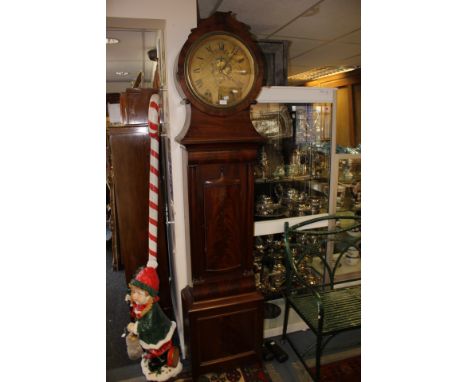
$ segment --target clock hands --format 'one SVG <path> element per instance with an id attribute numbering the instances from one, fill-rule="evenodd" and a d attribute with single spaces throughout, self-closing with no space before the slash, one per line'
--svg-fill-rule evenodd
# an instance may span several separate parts
<path id="1" fill-rule="evenodd" d="M 251 61 L 248 60 L 248 52 L 243 48 L 239 46 L 231 39 L 219 39 L 213 38 L 204 43 L 200 44 L 194 53 L 191 60 L 190 75 L 191 84 L 198 96 L 206 103 L 217 105 L 228 106 L 235 103 L 247 95 L 246 90 L 252 86 Z"/>
<path id="2" fill-rule="evenodd" d="M 236 84 L 236 86 L 241 87 L 243 86 L 242 82 L 239 81 L 234 79 L 230 74 L 226 73 L 223 71 L 219 72 L 223 75 L 229 80 Z"/>
<path id="3" fill-rule="evenodd" d="M 231 67 L 230 63 L 232 59 L 239 50 L 235 48 L 226 56 L 220 56 L 215 59 L 212 63 L 212 73 L 214 77 L 216 82 L 218 85 L 223 81 L 223 77 L 233 82 L 236 86 L 241 87 L 243 86 L 243 83 L 233 78 L 231 74 L 233 72 L 232 65 Z M 241 74 L 245 74 L 248 72 L 245 70 L 240 70 L 242 69 L 233 71 L 237 73 Z"/>
<path id="4" fill-rule="evenodd" d="M 230 62 L 235 55 L 239 52 L 239 48 L 238 47 L 234 47 L 232 51 L 228 54 L 228 59 L 227 64 L 230 63 Z"/>

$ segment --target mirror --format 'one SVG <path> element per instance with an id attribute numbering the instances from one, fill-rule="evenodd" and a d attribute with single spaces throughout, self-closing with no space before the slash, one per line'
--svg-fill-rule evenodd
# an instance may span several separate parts
<path id="1" fill-rule="evenodd" d="M 160 30 L 152 30 L 132 28 L 133 29 L 107 27 L 106 32 L 107 41 L 106 48 L 106 93 L 118 93 L 123 92 L 127 88 L 133 87 L 140 73 L 142 73 L 141 82 L 138 87 L 147 88 L 153 86 L 153 77 L 158 65 L 162 65 L 162 54 L 161 50 L 162 44 L 162 34 Z M 154 51 L 150 59 L 149 51 Z"/>

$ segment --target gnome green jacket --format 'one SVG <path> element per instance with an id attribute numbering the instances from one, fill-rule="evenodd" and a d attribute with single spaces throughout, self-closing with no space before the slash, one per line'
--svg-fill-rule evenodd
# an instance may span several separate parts
<path id="1" fill-rule="evenodd" d="M 158 303 L 154 303 L 150 311 L 149 311 L 142 317 L 138 321 L 137 331 L 138 333 L 139 339 L 149 345 L 155 345 L 160 341 L 164 341 L 161 345 L 170 339 L 172 337 L 166 338 L 170 330 L 173 322 L 169 320 L 160 307 Z"/>

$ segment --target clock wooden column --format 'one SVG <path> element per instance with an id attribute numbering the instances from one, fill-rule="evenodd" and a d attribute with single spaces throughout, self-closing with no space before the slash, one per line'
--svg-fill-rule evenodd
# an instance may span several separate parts
<path id="1" fill-rule="evenodd" d="M 239 22 L 229 13 L 216 13 L 209 18 L 201 21 L 197 28 L 193 29 L 179 56 L 178 77 L 182 88 L 191 106 L 191 118 L 188 130 L 177 140 L 187 149 L 188 165 L 188 182 L 192 285 L 182 291 L 184 314 L 184 331 L 192 365 L 192 373 L 194 380 L 201 374 L 210 371 L 252 362 L 261 362 L 261 348 L 263 337 L 263 296 L 255 290 L 253 270 L 253 244 L 254 176 L 253 171 L 259 145 L 263 142 L 263 138 L 255 131 L 250 120 L 250 107 L 261 88 L 263 69 L 261 52 L 252 39 L 247 26 Z"/>

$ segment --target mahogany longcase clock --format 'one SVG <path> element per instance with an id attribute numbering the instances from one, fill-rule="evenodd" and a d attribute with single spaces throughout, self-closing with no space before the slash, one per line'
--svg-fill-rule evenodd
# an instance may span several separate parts
<path id="1" fill-rule="evenodd" d="M 263 337 L 263 296 L 255 290 L 253 270 L 253 224 L 254 182 L 253 171 L 258 147 L 264 140 L 255 130 L 250 120 L 250 105 L 254 103 L 262 85 L 263 71 L 263 58 L 246 25 L 237 21 L 231 13 L 217 13 L 199 22 L 198 28 L 193 29 L 181 51 L 178 63 L 178 78 L 187 100 L 191 107 L 191 118 L 188 129 L 177 139 L 187 150 L 192 285 L 181 291 L 184 311 L 184 330 L 191 360 L 193 377 L 211 370 L 237 365 L 251 361 L 261 362 L 261 345 Z"/>

